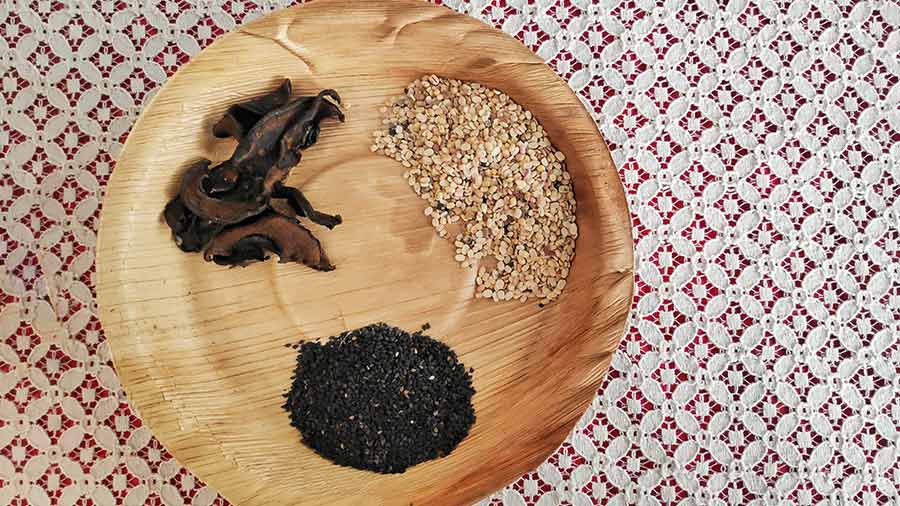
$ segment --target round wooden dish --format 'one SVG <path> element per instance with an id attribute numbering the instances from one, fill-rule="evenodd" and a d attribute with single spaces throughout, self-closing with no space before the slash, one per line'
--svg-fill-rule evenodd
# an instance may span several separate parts
<path id="1" fill-rule="evenodd" d="M 432 5 L 409 1 L 324 0 L 274 13 L 221 38 L 173 76 L 145 110 L 130 135 L 110 183 L 102 213 L 97 262 L 101 319 L 125 390 L 153 432 L 184 466 L 239 505 L 463 505 L 473 502 L 539 465 L 564 439 L 595 394 L 623 332 L 632 296 L 632 236 L 624 192 L 604 141 L 576 95 L 548 67 L 516 40 L 471 18 Z M 370 152 L 371 133 L 380 123 L 379 107 L 412 80 L 427 73 L 474 81 L 503 90 L 537 116 L 557 147 L 565 153 L 575 182 L 580 233 L 573 267 L 561 299 L 542 309 L 535 303 L 497 303 L 473 298 L 473 274 L 455 264 L 452 244 L 437 237 L 423 213 L 425 205 L 405 183 L 399 163 Z M 284 345 L 303 339 L 328 336 L 380 320 L 411 330 L 429 321 L 430 334 L 449 343 L 474 370 L 476 423 L 469 437 L 448 457 L 417 466 L 400 475 L 381 475 L 333 465 L 305 447 L 280 406 L 294 366 L 295 353 Z M 345 223 L 331 231 L 312 226 L 338 270 L 326 273 L 272 260 L 242 269 L 225 269 L 178 250 L 160 216 L 184 169 L 197 158 L 225 159 L 234 143 L 213 139 L 211 126 L 231 103 L 271 90 L 286 76 L 303 95 L 334 87 L 345 100 L 347 123 L 326 123 L 317 145 L 308 150 L 290 178 L 322 211 L 342 213 Z"/>

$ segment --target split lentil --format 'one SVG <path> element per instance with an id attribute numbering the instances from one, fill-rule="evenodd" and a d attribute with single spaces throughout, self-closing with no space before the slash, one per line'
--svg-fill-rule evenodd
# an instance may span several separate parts
<path id="1" fill-rule="evenodd" d="M 546 303 L 558 297 L 564 288 L 573 257 L 578 230 L 575 218 L 576 203 L 571 178 L 566 167 L 564 154 L 552 145 L 547 134 L 533 115 L 502 92 L 478 84 L 429 75 L 412 82 L 402 95 L 391 100 L 382 110 L 382 128 L 374 132 L 373 150 L 397 160 L 406 168 L 404 177 L 413 190 L 428 204 L 424 211 L 441 237 L 448 238 L 455 234 L 455 260 L 465 267 L 476 268 L 476 296 L 496 300 L 526 300 L 534 296 Z"/>

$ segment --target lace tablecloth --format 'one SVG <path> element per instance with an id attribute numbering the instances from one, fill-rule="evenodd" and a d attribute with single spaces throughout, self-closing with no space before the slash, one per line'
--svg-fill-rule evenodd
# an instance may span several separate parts
<path id="1" fill-rule="evenodd" d="M 582 96 L 607 138 L 626 188 L 634 225 L 637 285 L 631 322 L 600 393 L 567 442 L 544 464 L 485 501 L 502 505 L 677 504 L 900 505 L 900 114 L 900 6 L 892 0 L 696 0 L 568 0 L 527 4 L 520 0 L 446 2 L 516 36 L 545 59 Z M 121 391 L 96 313 L 93 263 L 100 204 L 118 152 L 142 106 L 178 67 L 223 33 L 284 3 L 280 1 L 5 0 L 0 7 L 0 215 L 0 505 L 205 505 L 226 503 L 176 463 L 142 424 Z"/>

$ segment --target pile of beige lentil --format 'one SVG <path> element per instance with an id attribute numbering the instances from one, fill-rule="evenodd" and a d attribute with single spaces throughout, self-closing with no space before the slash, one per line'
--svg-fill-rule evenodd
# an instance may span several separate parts
<path id="1" fill-rule="evenodd" d="M 476 84 L 429 75 L 412 82 L 402 95 L 391 100 L 381 111 L 384 116 L 381 129 L 374 132 L 373 150 L 400 161 L 407 170 L 403 175 L 412 188 L 428 205 L 424 211 L 441 237 L 448 238 L 455 231 L 456 260 L 465 267 L 479 267 L 476 278 L 476 295 L 498 301 L 537 297 L 545 303 L 558 297 L 564 288 L 574 253 L 578 231 L 575 217 L 576 201 L 563 153 L 553 147 L 546 133 L 534 116 L 502 92 Z"/>

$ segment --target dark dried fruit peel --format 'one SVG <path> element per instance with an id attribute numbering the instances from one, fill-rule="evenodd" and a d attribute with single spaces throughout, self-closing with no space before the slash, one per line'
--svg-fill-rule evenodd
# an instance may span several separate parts
<path id="1" fill-rule="evenodd" d="M 223 138 L 232 137 L 238 141 L 267 113 L 287 103 L 292 92 L 292 87 L 290 79 L 285 79 L 279 87 L 271 93 L 251 99 L 243 103 L 232 105 L 221 120 L 214 125 L 213 132 L 216 137 Z"/>
<path id="2" fill-rule="evenodd" d="M 300 190 L 282 184 L 290 172 L 300 160 L 302 150 L 309 148 L 317 141 L 322 120 L 332 118 L 344 122 L 344 116 L 339 107 L 340 97 L 334 90 L 324 90 L 316 95 L 290 100 L 292 85 L 287 79 L 271 93 L 231 106 L 212 132 L 218 137 L 234 137 L 239 141 L 230 158 L 211 168 L 210 160 L 199 160 L 189 167 L 182 178 L 178 196 L 167 204 L 164 215 L 178 246 L 186 252 L 200 251 L 209 244 L 211 249 L 203 256 L 208 260 L 229 265 L 241 265 L 266 259 L 269 253 L 276 253 L 285 261 L 297 261 L 321 270 L 333 269 L 315 237 L 295 219 L 287 217 L 278 218 L 271 205 L 272 198 L 284 198 L 297 216 L 309 218 L 314 223 L 331 228 L 341 223 L 340 215 L 331 215 L 316 211 Z M 277 236 L 254 233 L 261 225 L 275 223 L 279 226 L 267 230 Z"/>
<path id="3" fill-rule="evenodd" d="M 204 252 L 204 259 L 223 265 L 242 265 L 266 259 L 265 251 L 278 254 L 280 263 L 295 262 L 303 264 L 318 270 L 329 271 L 334 269 L 318 241 L 309 230 L 302 226 L 297 220 L 269 210 L 242 224 L 227 228 L 213 238 Z"/>

